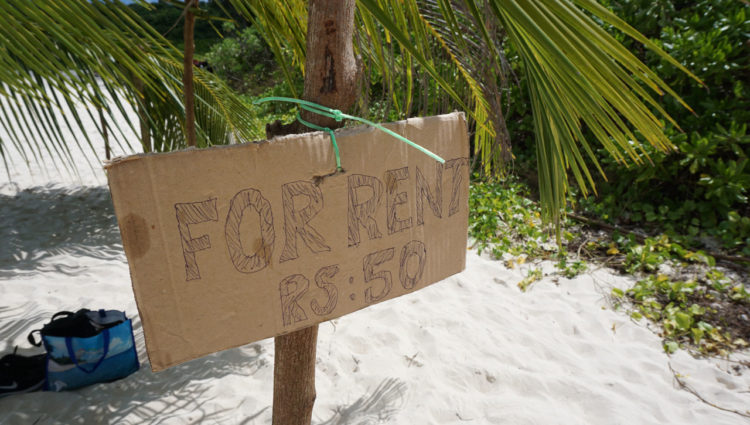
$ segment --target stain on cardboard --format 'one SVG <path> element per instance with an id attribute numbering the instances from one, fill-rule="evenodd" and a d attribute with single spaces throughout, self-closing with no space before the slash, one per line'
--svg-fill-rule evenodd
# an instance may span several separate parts
<path id="1" fill-rule="evenodd" d="M 128 256 L 132 259 L 137 259 L 142 257 L 148 252 L 150 245 L 149 229 L 145 219 L 138 215 L 130 213 L 120 221 L 121 231 L 124 246 L 128 246 Z"/>

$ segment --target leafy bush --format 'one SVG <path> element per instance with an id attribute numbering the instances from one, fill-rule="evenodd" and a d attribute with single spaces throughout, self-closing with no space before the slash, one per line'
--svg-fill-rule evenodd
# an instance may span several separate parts
<path id="1" fill-rule="evenodd" d="M 524 255 L 530 257 L 540 257 L 545 253 L 544 244 L 550 242 L 550 232 L 541 227 L 540 207 L 528 198 L 528 191 L 526 187 L 512 178 L 508 178 L 503 181 L 494 179 L 480 180 L 476 176 L 470 187 L 469 206 L 469 236 L 473 239 L 480 254 L 484 251 L 489 251 L 493 257 L 500 258 L 505 252 L 513 256 Z"/>
<path id="2" fill-rule="evenodd" d="M 608 181 L 598 182 L 600 197 L 581 201 L 582 208 L 605 219 L 664 228 L 668 233 L 688 235 L 691 240 L 711 244 L 715 238 L 727 249 L 750 256 L 750 204 L 747 197 L 750 184 L 750 137 L 747 133 L 747 124 L 750 120 L 750 101 L 748 97 L 748 70 L 750 66 L 750 50 L 747 43 L 747 34 L 750 29 L 747 6 L 735 0 L 706 0 L 695 2 L 683 2 L 672 0 L 619 0 L 611 2 L 610 7 L 633 26 L 656 42 L 705 82 L 706 88 L 700 86 L 675 69 L 644 50 L 635 42 L 624 40 L 627 45 L 672 86 L 683 99 L 695 109 L 695 116 L 670 98 L 664 99 L 665 108 L 683 129 L 684 133 L 669 124 L 667 133 L 677 149 L 667 154 L 647 148 L 643 154 L 645 164 L 628 168 L 619 167 L 601 153 L 602 161 Z"/>
<path id="3" fill-rule="evenodd" d="M 138 3 L 133 3 L 128 6 L 158 32 L 163 35 L 179 49 L 184 49 L 183 33 L 184 29 L 183 8 L 176 4 L 165 1 L 153 2 L 146 7 Z M 195 22 L 194 35 L 195 50 L 196 57 L 201 57 L 214 44 L 221 38 L 213 23 L 220 19 L 235 19 L 239 17 L 231 6 L 225 4 L 221 5 L 216 1 L 210 2 L 201 2 L 202 13 Z"/>
<path id="4" fill-rule="evenodd" d="M 254 28 L 249 27 L 239 30 L 231 21 L 223 24 L 223 29 L 226 36 L 221 42 L 212 46 L 206 57 L 209 64 L 217 74 L 227 81 L 233 88 L 241 92 L 248 92 L 262 83 L 277 82 L 271 77 L 276 66 L 273 54 Z"/>
<path id="5" fill-rule="evenodd" d="M 637 320 L 645 317 L 661 326 L 661 336 L 665 339 L 664 350 L 671 353 L 676 351 L 681 343 L 692 345 L 704 354 L 717 354 L 726 355 L 728 351 L 747 347 L 747 326 L 742 323 L 739 313 L 747 312 L 750 305 L 750 295 L 742 284 L 732 284 L 719 270 L 711 269 L 702 280 L 674 280 L 663 274 L 650 275 L 626 291 L 616 288 L 612 292 L 614 297 L 631 302 L 634 306 L 630 316 Z"/>

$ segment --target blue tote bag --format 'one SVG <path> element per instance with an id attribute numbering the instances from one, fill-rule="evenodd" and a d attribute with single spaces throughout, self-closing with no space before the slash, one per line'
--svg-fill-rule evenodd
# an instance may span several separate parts
<path id="1" fill-rule="evenodd" d="M 63 319 L 68 320 L 78 320 L 77 330 L 81 328 L 80 324 L 87 322 L 92 326 L 83 332 L 70 332 L 73 336 L 63 336 L 64 332 L 50 332 L 56 335 L 50 335 L 42 329 L 41 334 L 43 343 L 47 352 L 45 391 L 61 391 L 70 390 L 102 382 L 110 382 L 127 376 L 140 369 L 132 329 L 132 323 L 123 312 L 112 310 L 107 311 L 103 310 L 95 311 L 82 310 Z"/>

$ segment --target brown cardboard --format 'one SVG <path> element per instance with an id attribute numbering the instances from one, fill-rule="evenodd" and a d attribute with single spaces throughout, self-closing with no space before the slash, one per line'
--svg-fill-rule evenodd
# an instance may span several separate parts
<path id="1" fill-rule="evenodd" d="M 271 141 L 158 154 L 137 155 L 112 161 L 106 168 L 152 367 L 156 371 L 215 352 L 313 325 L 422 288 L 465 269 L 468 213 L 468 135 L 463 113 L 394 122 L 387 127 L 445 158 L 443 165 L 397 139 L 368 126 L 336 131 L 344 172 L 335 174 L 335 160 L 329 135 L 321 132 L 276 138 Z"/>

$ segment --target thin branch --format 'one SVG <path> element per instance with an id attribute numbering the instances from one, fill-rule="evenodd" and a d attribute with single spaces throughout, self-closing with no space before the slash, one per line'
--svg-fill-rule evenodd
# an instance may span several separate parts
<path id="1" fill-rule="evenodd" d="M 743 417 L 750 418 L 750 414 L 744 413 L 736 410 L 725 408 L 707 400 L 703 397 L 694 389 L 686 383 L 680 378 L 678 373 L 674 370 L 670 362 L 668 362 L 669 368 L 672 373 L 675 380 L 681 388 L 689 392 L 695 396 L 704 403 L 710 406 L 723 411 L 736 414 Z"/>
<path id="2" fill-rule="evenodd" d="M 178 17 L 174 23 L 166 32 L 161 35 L 164 37 L 166 37 L 179 23 L 186 15 L 188 11 L 188 7 L 190 6 L 191 0 L 189 0 L 179 17 Z"/>

